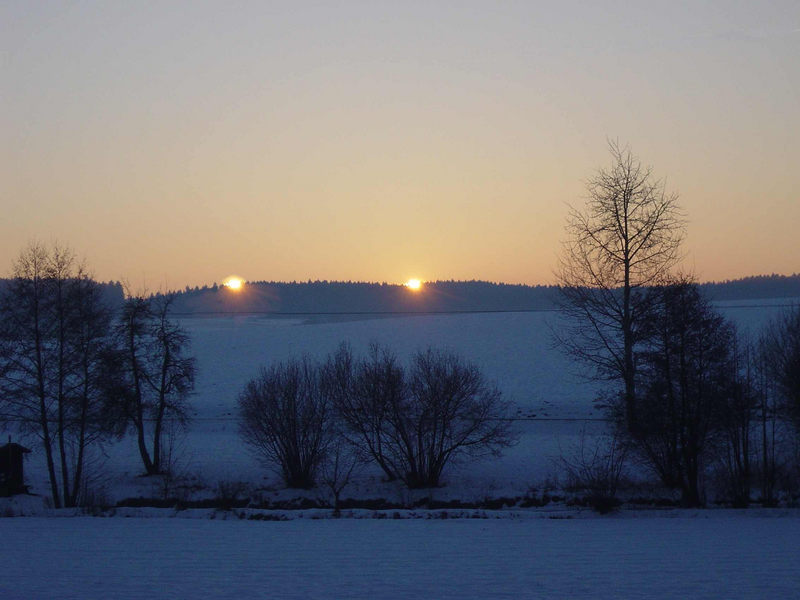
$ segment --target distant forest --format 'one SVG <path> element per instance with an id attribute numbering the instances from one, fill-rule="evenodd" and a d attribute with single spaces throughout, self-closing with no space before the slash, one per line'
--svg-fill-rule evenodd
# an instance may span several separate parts
<path id="1" fill-rule="evenodd" d="M 124 288 L 121 282 L 114 281 L 110 281 L 108 282 L 99 282 L 101 291 L 102 289 L 104 301 L 111 307 L 121 307 L 125 298 Z M 0 278 L 0 293 L 4 291 L 6 286 L 10 280 L 7 278 Z"/>
<path id="2" fill-rule="evenodd" d="M 552 310 L 557 308 L 558 287 L 554 286 L 534 286 L 476 281 L 440 281 L 424 283 L 421 291 L 413 291 L 402 285 L 381 283 L 312 281 L 303 282 L 249 282 L 238 292 L 219 285 L 187 288 L 176 293 L 172 312 L 176 315 L 192 315 L 232 313 L 318 314 L 389 313 L 432 313 Z M 800 298 L 800 274 L 755 276 L 734 280 L 699 284 L 701 289 L 712 301 L 752 300 L 782 298 Z M 123 287 L 119 282 L 102 283 L 109 303 L 114 306 L 121 305 L 124 298 Z M 0 288 L 6 283 L 0 279 Z"/>
<path id="3" fill-rule="evenodd" d="M 473 281 L 444 281 L 426 282 L 420 291 L 410 290 L 403 285 L 380 283 L 313 281 L 303 282 L 277 282 L 257 281 L 248 283 L 240 290 L 234 291 L 222 286 L 187 288 L 179 293 L 174 303 L 174 314 L 203 314 L 263 312 L 282 314 L 358 313 L 414 313 L 553 310 L 557 307 L 558 288 L 554 286 L 534 286 Z M 755 276 L 736 280 L 701 284 L 701 289 L 711 300 L 720 301 L 777 298 L 800 298 L 800 273 L 788 276 L 778 275 Z"/>

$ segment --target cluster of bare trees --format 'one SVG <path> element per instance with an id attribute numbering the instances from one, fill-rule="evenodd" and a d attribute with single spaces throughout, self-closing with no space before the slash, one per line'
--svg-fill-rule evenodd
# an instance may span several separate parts
<path id="1" fill-rule="evenodd" d="M 439 486 L 443 471 L 448 464 L 463 457 L 498 453 L 515 442 L 509 419 L 509 407 L 495 387 L 488 383 L 477 367 L 448 352 L 431 349 L 414 354 L 408 366 L 403 365 L 389 349 L 373 346 L 365 357 L 357 359 L 348 346 L 343 346 L 321 364 L 306 359 L 275 365 L 247 384 L 239 399 L 241 433 L 246 443 L 266 462 L 277 467 L 287 486 L 312 488 L 320 475 L 338 499 L 339 486 L 347 480 L 358 462 L 372 460 L 381 468 L 388 480 L 398 479 L 411 488 Z"/>
<path id="2" fill-rule="evenodd" d="M 185 356 L 189 343 L 185 332 L 168 317 L 169 298 L 128 298 L 120 314 L 110 306 L 101 285 L 94 281 L 68 248 L 33 244 L 21 253 L 13 267 L 13 276 L 0 295 L 0 418 L 39 438 L 45 453 L 52 498 L 56 507 L 77 505 L 83 492 L 87 465 L 92 450 L 111 438 L 120 436 L 131 426 L 137 431 L 145 469 L 149 473 L 158 473 L 163 420 L 185 416 L 184 402 L 194 383 L 194 360 Z M 152 425 L 150 453 L 144 441 L 146 431 Z"/>
<path id="3" fill-rule="evenodd" d="M 736 334 L 734 327 L 719 315 L 700 294 L 696 285 L 687 280 L 657 286 L 648 292 L 652 295 L 649 317 L 643 332 L 644 347 L 637 354 L 638 395 L 636 399 L 637 428 L 629 432 L 631 441 L 666 486 L 680 490 L 683 503 L 690 506 L 703 505 L 702 483 L 705 464 L 715 443 L 723 440 L 723 433 L 736 431 L 734 421 L 750 408 L 741 405 L 740 379 L 737 367 Z"/>
<path id="4" fill-rule="evenodd" d="M 625 439 L 629 450 L 655 472 L 665 486 L 678 489 L 685 505 L 698 506 L 705 503 L 704 481 L 712 464 L 722 465 L 725 492 L 736 505 L 749 503 L 756 471 L 760 473 L 762 502 L 773 502 L 777 446 L 787 418 L 800 414 L 800 309 L 773 323 L 758 341 L 741 340 L 733 324 L 724 319 L 702 295 L 690 277 L 671 273 L 680 258 L 679 250 L 685 224 L 676 199 L 629 150 L 612 141 L 610 145 L 612 168 L 600 170 L 588 183 L 589 198 L 585 210 L 571 210 L 559 273 L 567 332 L 560 340 L 570 354 L 594 367 L 593 377 L 620 384 L 605 401 L 619 435 Z"/>
<path id="5" fill-rule="evenodd" d="M 186 424 L 189 415 L 187 401 L 194 387 L 195 361 L 188 353 L 189 336 L 170 316 L 171 296 L 128 296 L 121 307 L 109 307 L 101 285 L 94 281 L 67 248 L 34 244 L 21 253 L 13 268 L 13 276 L 0 299 L 0 417 L 39 439 L 45 452 L 54 506 L 75 506 L 81 501 L 90 450 L 132 431 L 147 475 L 164 473 L 167 424 Z M 308 488 L 321 483 L 330 488 L 336 500 L 358 465 L 372 458 L 390 479 L 400 479 L 410 487 L 438 486 L 444 467 L 461 457 L 499 452 L 514 441 L 508 422 L 508 406 L 475 366 L 450 353 L 430 349 L 416 354 L 406 367 L 387 349 L 375 346 L 360 360 L 345 346 L 321 364 L 306 359 L 275 365 L 247 384 L 239 399 L 242 436 L 258 455 L 278 469 L 288 487 Z"/>
<path id="6" fill-rule="evenodd" d="M 14 264 L 13 277 L 0 300 L 0 397 L 3 417 L 17 422 L 21 428 L 39 437 L 45 453 L 53 500 L 56 506 L 75 504 L 80 493 L 87 451 L 94 442 L 107 435 L 109 428 L 104 418 L 103 363 L 110 345 L 107 334 L 113 316 L 103 303 L 100 288 L 76 262 L 72 253 L 64 248 L 33 245 Z"/>
<path id="7" fill-rule="evenodd" d="M 800 309 L 795 308 L 773 322 L 756 339 L 746 339 L 702 297 L 695 284 L 684 282 L 658 287 L 650 292 L 656 296 L 653 318 L 649 323 L 648 347 L 641 352 L 637 378 L 641 383 L 637 402 L 641 415 L 638 430 L 629 433 L 630 441 L 667 486 L 679 489 L 684 503 L 693 506 L 705 505 L 704 481 L 711 470 L 716 473 L 716 493 L 738 506 L 747 506 L 755 489 L 764 505 L 776 503 L 776 486 L 781 485 L 790 490 L 796 488 L 800 464 L 794 448 L 800 429 L 795 419 L 797 403 L 787 382 L 796 379 L 800 360 L 800 329 L 791 325 L 800 322 Z"/>

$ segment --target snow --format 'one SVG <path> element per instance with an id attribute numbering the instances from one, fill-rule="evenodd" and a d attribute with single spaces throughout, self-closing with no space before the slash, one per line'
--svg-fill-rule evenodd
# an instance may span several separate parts
<path id="1" fill-rule="evenodd" d="M 441 511 L 351 511 L 346 519 L 331 519 L 328 509 L 272 514 L 288 522 L 238 520 L 235 514 L 207 510 L 117 509 L 115 518 L 90 518 L 42 507 L 48 488 L 41 450 L 26 458 L 26 477 L 36 496 L 19 496 L 0 506 L 2 513 L 33 517 L 0 519 L 4 575 L 0 580 L 0 599 L 189 597 L 372 598 L 735 598 L 792 597 L 800 586 L 793 551 L 800 536 L 800 510 L 625 511 L 610 518 L 563 506 L 495 511 L 453 510 L 441 521 Z M 435 315 L 351 320 L 328 318 L 309 321 L 252 316 L 183 319 L 198 360 L 197 392 L 192 399 L 194 419 L 178 450 L 178 469 L 210 494 L 218 481 L 244 481 L 267 495 L 286 496 L 276 477 L 246 454 L 237 435 L 236 397 L 246 382 L 271 362 L 305 354 L 321 359 L 345 341 L 359 354 L 373 341 L 391 346 L 401 358 L 430 345 L 448 348 L 477 363 L 516 405 L 520 416 L 544 419 L 519 421 L 520 443 L 499 459 L 453 466 L 445 474 L 445 487 L 411 493 L 398 484 L 382 483 L 376 470 L 366 470 L 344 496 L 379 498 L 401 503 L 427 495 L 437 500 L 479 501 L 484 498 L 521 495 L 553 478 L 555 459 L 586 436 L 599 436 L 604 426 L 593 404 L 599 385 L 580 380 L 569 360 L 552 347 L 550 328 L 558 326 L 555 312 Z M 157 484 L 143 477 L 134 442 L 129 438 L 109 445 L 91 466 L 95 489 L 113 501 L 132 496 L 160 496 Z M 721 309 L 752 334 L 781 308 L 732 305 Z"/>
<path id="2" fill-rule="evenodd" d="M 191 402 L 195 416 L 178 448 L 178 468 L 186 476 L 212 489 L 219 481 L 241 481 L 265 487 L 279 486 L 276 476 L 247 453 L 237 434 L 236 401 L 241 388 L 266 365 L 306 354 L 321 360 L 345 341 L 359 355 L 374 341 L 392 348 L 402 360 L 429 346 L 451 349 L 479 365 L 488 379 L 496 382 L 506 398 L 517 404 L 519 416 L 553 420 L 520 421 L 516 424 L 521 440 L 501 458 L 450 467 L 445 471 L 446 489 L 438 493 L 449 498 L 478 499 L 489 496 L 520 495 L 554 477 L 554 461 L 579 441 L 582 429 L 592 436 L 602 431 L 603 424 L 592 420 L 603 416 L 592 406 L 601 385 L 580 378 L 580 369 L 554 347 L 551 330 L 559 325 L 557 312 L 540 312 L 399 316 L 359 319 L 330 316 L 307 319 L 242 316 L 183 318 L 181 322 L 191 336 L 198 372 L 196 390 Z M 105 447 L 105 454 L 91 468 L 99 486 L 112 502 L 130 496 L 159 496 L 152 483 L 137 477 L 142 470 L 134 441 L 131 437 Z M 747 307 L 737 303 L 720 304 L 721 310 L 743 327 L 755 331 L 787 303 L 784 299 L 776 306 Z M 26 459 L 26 477 L 34 493 L 47 494 L 48 487 L 43 452 L 35 452 Z M 363 485 L 371 488 L 369 495 L 397 500 L 401 491 L 380 486 L 378 471 L 367 468 Z"/>
<path id="3" fill-rule="evenodd" d="M 521 313 L 430 315 L 380 318 L 350 321 L 306 322 L 253 316 L 249 317 L 184 319 L 183 323 L 192 333 L 199 371 L 197 404 L 213 406 L 224 415 L 246 380 L 256 376 L 259 368 L 272 362 L 307 355 L 322 359 L 344 342 L 349 343 L 357 354 L 363 353 L 371 342 L 376 342 L 392 348 L 402 360 L 415 352 L 433 346 L 451 350 L 480 365 L 489 379 L 498 383 L 507 397 L 526 409 L 546 410 L 547 402 L 556 416 L 583 413 L 590 408 L 591 397 L 583 381 L 564 372 L 564 357 L 553 350 L 548 326 L 555 317 L 553 312 Z"/>
<path id="4" fill-rule="evenodd" d="M 800 518 L 789 513 L 775 519 L 738 511 L 668 511 L 665 518 L 615 518 L 459 520 L 300 520 L 284 522 L 221 521 L 190 519 L 125 519 L 121 518 L 5 519 L 0 522 L 4 542 L 0 554 L 5 574 L 0 580 L 0 596 L 8 600 L 126 598 L 422 598 L 456 599 L 483 598 L 726 598 L 731 599 L 796 597 L 799 583 L 794 549 L 800 532 Z"/>

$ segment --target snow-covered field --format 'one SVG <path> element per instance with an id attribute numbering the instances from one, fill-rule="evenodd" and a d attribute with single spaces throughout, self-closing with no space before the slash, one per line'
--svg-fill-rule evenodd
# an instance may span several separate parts
<path id="1" fill-rule="evenodd" d="M 474 500 L 489 496 L 522 495 L 532 486 L 539 487 L 554 474 L 554 459 L 577 444 L 583 431 L 592 436 L 602 431 L 603 423 L 592 420 L 603 416 L 592 406 L 599 387 L 580 378 L 579 368 L 553 347 L 551 329 L 558 326 L 558 313 L 549 312 L 401 316 L 353 320 L 340 317 L 319 317 L 315 319 L 280 319 L 257 316 L 183 318 L 182 324 L 190 333 L 198 370 L 196 392 L 191 401 L 195 417 L 176 451 L 178 469 L 210 488 L 222 481 L 244 481 L 256 486 L 280 486 L 276 476 L 248 455 L 237 435 L 236 400 L 245 383 L 271 362 L 306 355 L 322 359 L 345 341 L 359 355 L 373 342 L 389 346 L 402 358 L 429 346 L 451 349 L 479 365 L 488 378 L 496 382 L 506 397 L 516 404 L 519 416 L 537 418 L 516 423 L 521 441 L 501 458 L 452 467 L 445 472 L 446 487 L 435 492 L 443 498 Z M 109 445 L 93 467 L 98 484 L 110 501 L 132 496 L 156 496 L 151 484 L 137 477 L 142 471 L 133 438 Z M 753 332 L 779 312 L 786 300 L 742 303 L 726 303 L 721 310 L 741 326 Z M 43 453 L 34 451 L 26 461 L 26 475 L 34 493 L 46 494 L 48 488 Z M 367 469 L 353 490 L 397 501 L 402 491 L 380 488 L 378 473 Z"/>
<path id="2" fill-rule="evenodd" d="M 800 520 L 795 514 L 772 519 L 762 514 L 714 511 L 669 513 L 670 518 L 580 518 L 569 520 L 534 518 L 491 520 L 297 520 L 282 522 L 219 521 L 191 519 L 124 519 L 120 518 L 6 519 L 0 521 L 2 576 L 0 580 L 0 597 L 7 600 L 68 599 L 213 598 L 351 599 L 400 598 L 470 599 L 475 598 L 624 598 L 729 599 L 796 598 L 800 587 L 796 557 Z"/>
<path id="3" fill-rule="evenodd" d="M 800 585 L 794 549 L 800 536 L 800 515 L 797 510 L 625 511 L 609 518 L 561 505 L 535 509 L 509 509 L 497 511 L 449 511 L 447 520 L 437 511 L 354 511 L 345 519 L 330 519 L 328 509 L 293 512 L 288 522 L 238 520 L 244 513 L 205 510 L 119 509 L 115 518 L 0 518 L 1 556 L 0 599 L 75 598 L 246 598 L 782 598 L 797 597 Z M 589 437 L 600 434 L 604 426 L 592 402 L 599 388 L 578 378 L 571 363 L 551 346 L 550 326 L 557 326 L 554 313 L 526 313 L 439 315 L 353 320 L 298 320 L 245 317 L 183 319 L 198 360 L 197 390 L 192 400 L 194 419 L 179 446 L 177 468 L 209 494 L 220 481 L 241 481 L 280 497 L 279 480 L 246 454 L 237 436 L 236 398 L 244 383 L 270 362 L 304 354 L 321 358 L 347 341 L 358 354 L 372 341 L 392 346 L 401 358 L 430 345 L 452 349 L 475 362 L 519 408 L 518 415 L 538 419 L 519 421 L 520 443 L 500 459 L 456 466 L 445 473 L 446 486 L 424 493 L 438 500 L 479 501 L 483 498 L 524 495 L 532 486 L 540 488 L 554 472 L 553 459 L 576 444 L 584 430 Z M 159 496 L 159 488 L 143 477 L 132 438 L 108 446 L 92 467 L 96 489 L 110 502 L 133 496 Z M 59 515 L 75 513 L 42 509 L 47 483 L 42 454 L 32 443 L 34 452 L 26 461 L 26 478 L 39 497 L 20 497 L 0 507 L 7 514 Z M 367 469 L 344 496 L 383 498 L 396 503 L 414 501 L 413 494 L 395 484 L 382 483 L 378 474 Z M 781 309 L 732 306 L 723 310 L 751 333 Z"/>

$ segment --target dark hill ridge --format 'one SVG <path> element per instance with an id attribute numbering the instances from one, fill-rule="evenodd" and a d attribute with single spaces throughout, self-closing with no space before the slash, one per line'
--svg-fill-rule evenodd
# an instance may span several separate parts
<path id="1" fill-rule="evenodd" d="M 217 286 L 189 289 L 179 293 L 174 304 L 174 314 L 267 313 L 281 314 L 426 313 L 452 312 L 552 310 L 556 308 L 557 286 L 533 286 L 472 281 L 440 281 L 425 283 L 420 291 L 409 290 L 405 285 L 353 282 L 259 282 L 249 282 L 240 292 Z M 700 284 L 703 290 L 712 301 L 753 300 L 771 298 L 800 298 L 800 273 L 789 276 L 776 275 L 751 277 L 738 280 Z"/>
<path id="2" fill-rule="evenodd" d="M 700 286 L 710 299 L 718 301 L 731 300 L 751 300 L 771 298 L 800 298 L 800 273 L 787 276 L 774 274 L 770 275 L 751 276 L 739 279 L 705 283 Z"/>
<path id="3" fill-rule="evenodd" d="M 359 282 L 272 282 L 249 282 L 239 293 L 216 285 L 177 292 L 173 310 L 175 314 L 192 315 L 232 313 L 317 314 L 342 314 L 429 313 L 555 310 L 558 291 L 556 286 L 534 286 L 473 281 L 441 281 L 425 283 L 421 291 L 413 291 L 403 285 Z M 734 301 L 785 298 L 800 299 L 800 274 L 754 276 L 730 281 L 704 283 L 700 286 L 709 298 L 716 301 Z M 117 281 L 102 284 L 108 300 L 115 308 L 123 301 L 123 288 Z M 0 293 L 9 281 L 0 278 Z"/>
<path id="4" fill-rule="evenodd" d="M 555 287 L 496 284 L 477 281 L 467 282 L 442 281 L 426 283 L 420 291 L 411 290 L 404 285 L 343 282 L 310 282 L 304 283 L 250 282 L 238 292 L 218 286 L 179 293 L 173 308 L 176 314 L 263 312 L 285 314 L 356 313 L 410 313 L 545 310 L 554 308 Z"/>

